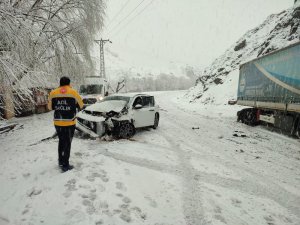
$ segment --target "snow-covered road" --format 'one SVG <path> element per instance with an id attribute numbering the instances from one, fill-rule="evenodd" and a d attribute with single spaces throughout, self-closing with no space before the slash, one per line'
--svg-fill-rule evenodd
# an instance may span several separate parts
<path id="1" fill-rule="evenodd" d="M 234 106 L 203 106 L 182 104 L 178 98 L 183 92 L 159 92 L 154 94 L 161 109 L 161 121 L 157 130 L 148 129 L 140 130 L 132 140 L 121 140 L 109 142 L 94 140 L 82 139 L 75 137 L 72 144 L 71 161 L 76 169 L 62 174 L 57 167 L 57 140 L 51 140 L 35 145 L 30 145 L 54 133 L 51 113 L 13 120 L 24 126 L 9 133 L 0 135 L 0 225 L 5 224 L 23 225 L 36 224 L 58 225 L 63 224 L 107 224 L 192 225 L 217 224 L 240 225 L 271 225 L 300 224 L 300 141 L 267 130 L 262 127 L 249 127 L 236 122 L 235 113 L 238 107 Z"/>

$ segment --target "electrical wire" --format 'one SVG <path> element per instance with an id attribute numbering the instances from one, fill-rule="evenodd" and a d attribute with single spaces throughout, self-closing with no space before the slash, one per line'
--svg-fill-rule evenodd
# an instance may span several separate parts
<path id="1" fill-rule="evenodd" d="M 112 33 L 113 29 L 114 31 L 119 25 L 120 27 L 120 23 L 121 25 L 131 14 L 135 12 L 138 7 L 145 1 L 147 0 L 142 0 L 132 11 L 131 10 L 129 14 L 126 15 L 128 16 L 126 16 L 117 24 L 111 29 L 108 31 L 108 35 Z"/>
<path id="2" fill-rule="evenodd" d="M 151 2 L 150 2 L 137 14 L 133 17 L 123 26 L 114 33 L 111 35 L 109 36 L 111 37 L 115 36 L 117 34 L 124 28 L 129 24 L 138 16 L 148 8 L 154 1 L 155 0 L 151 0 Z"/>
<path id="3" fill-rule="evenodd" d="M 113 22 L 121 13 L 126 7 L 127 5 L 130 1 L 131 0 L 127 0 L 127 1 L 123 6 L 113 17 L 110 21 L 108 25 L 108 28 Z"/>

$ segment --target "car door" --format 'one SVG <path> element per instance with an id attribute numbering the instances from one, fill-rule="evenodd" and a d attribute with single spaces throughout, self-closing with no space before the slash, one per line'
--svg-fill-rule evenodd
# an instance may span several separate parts
<path id="1" fill-rule="evenodd" d="M 145 107 L 145 120 L 146 126 L 150 126 L 154 125 L 155 114 L 154 97 L 152 96 L 143 96 L 143 107 Z"/>
<path id="2" fill-rule="evenodd" d="M 150 107 L 149 101 L 151 100 L 146 97 L 150 97 L 148 96 L 138 96 L 133 102 L 132 109 L 133 111 L 133 115 L 134 125 L 136 128 L 141 127 L 151 126 L 153 125 L 154 117 L 154 107 Z M 142 108 L 138 109 L 134 109 L 136 108 L 134 107 L 138 97 L 142 99 Z"/>

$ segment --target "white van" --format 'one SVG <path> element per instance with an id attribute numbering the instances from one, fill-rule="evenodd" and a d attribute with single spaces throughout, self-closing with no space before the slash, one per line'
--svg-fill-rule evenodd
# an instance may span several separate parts
<path id="1" fill-rule="evenodd" d="M 85 107 L 101 101 L 104 97 L 108 95 L 108 93 L 109 85 L 107 80 L 98 76 L 90 76 L 85 78 L 84 83 L 85 84 L 80 85 L 79 92 L 83 100 L 84 106 Z"/>

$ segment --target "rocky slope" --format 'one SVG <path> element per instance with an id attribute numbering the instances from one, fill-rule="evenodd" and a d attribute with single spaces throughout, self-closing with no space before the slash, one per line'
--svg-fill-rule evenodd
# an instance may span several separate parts
<path id="1" fill-rule="evenodd" d="M 258 57 L 287 46 L 297 42 L 300 40 L 300 0 L 296 0 L 293 7 L 278 14 L 271 15 L 259 26 L 249 31 L 226 51 L 225 53 L 218 58 L 208 67 L 204 71 L 199 77 L 196 82 L 196 86 L 190 89 L 185 97 L 191 102 L 198 101 L 208 89 L 212 86 L 221 85 L 226 80 L 229 73 L 239 68 L 239 65 Z"/>

